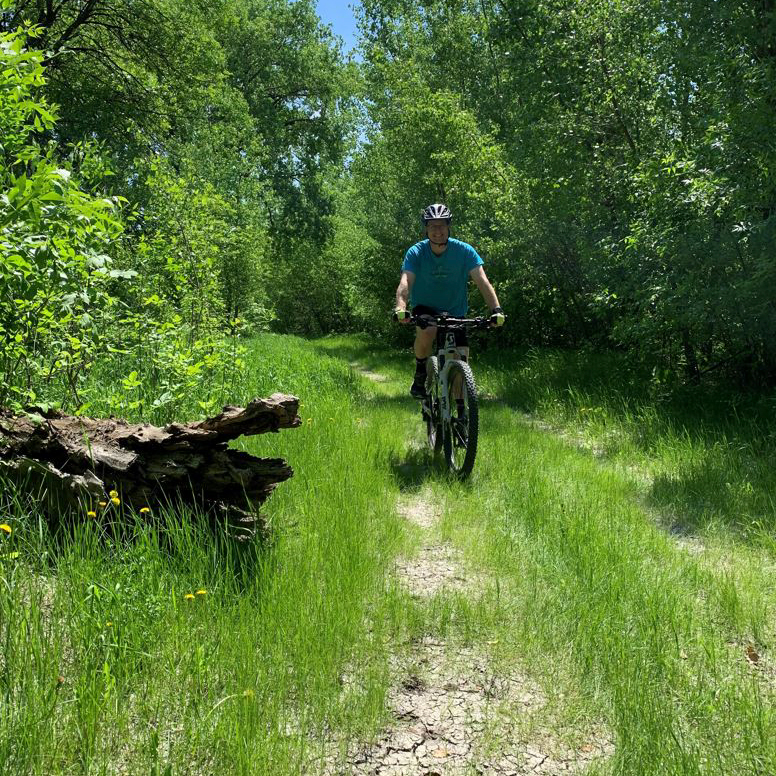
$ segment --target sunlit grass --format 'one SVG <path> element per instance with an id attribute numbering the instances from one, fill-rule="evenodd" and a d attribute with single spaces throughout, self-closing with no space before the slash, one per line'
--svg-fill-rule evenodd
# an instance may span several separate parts
<path id="1" fill-rule="evenodd" d="M 151 513 L 123 516 L 131 528 L 116 540 L 105 529 L 105 514 L 74 516 L 75 526 L 54 535 L 36 512 L 34 494 L 7 499 L 1 520 L 10 527 L 0 555 L 19 554 L 0 561 L 0 770 L 4 773 L 106 772 L 130 767 L 137 772 L 152 772 L 289 773 L 316 759 L 331 742 L 322 732 L 371 730 L 384 713 L 386 635 L 380 610 L 392 606 L 382 578 L 402 536 L 390 495 L 394 479 L 384 463 L 401 435 L 383 431 L 381 444 L 371 423 L 365 422 L 359 382 L 346 364 L 319 356 L 301 341 L 267 336 L 252 344 L 251 369 L 227 400 L 235 404 L 276 391 L 293 392 L 302 398 L 302 428 L 242 441 L 250 452 L 286 457 L 296 472 L 291 481 L 280 486 L 265 507 L 272 530 L 269 541 L 242 548 L 222 539 L 192 513 L 150 505 Z M 344 695 L 340 679 L 345 670 L 360 674 L 357 688 Z"/>
<path id="2" fill-rule="evenodd" d="M 474 354 L 473 365 L 483 394 L 481 442 L 473 480 L 467 485 L 428 480 L 435 498 L 445 505 L 442 535 L 464 549 L 469 563 L 489 574 L 490 583 L 477 607 L 468 603 L 439 610 L 418 627 L 446 637 L 465 636 L 487 643 L 502 666 L 516 666 L 538 679 L 551 699 L 557 725 L 576 717 L 578 727 L 603 722 L 611 737 L 615 752 L 603 772 L 650 774 L 765 773 L 776 768 L 776 744 L 768 732 L 776 725 L 774 667 L 776 576 L 772 570 L 774 474 L 764 464 L 752 469 L 753 450 L 767 459 L 774 454 L 773 422 L 756 400 L 732 418 L 724 411 L 734 396 L 698 393 L 694 404 L 681 395 L 656 395 L 633 374 L 623 380 L 614 370 L 622 360 L 593 355 L 488 352 Z M 401 392 L 412 367 L 408 352 L 364 348 L 358 341 L 323 341 L 319 346 L 399 379 L 395 389 Z M 689 472 L 716 469 L 696 492 L 685 485 Z M 660 492 L 660 477 L 678 485 Z"/>
<path id="3" fill-rule="evenodd" d="M 271 539 L 241 547 L 224 540 L 194 513 L 153 504 L 147 513 L 123 516 L 121 536 L 105 529 L 122 504 L 96 507 L 55 532 L 40 515 L 35 496 L 4 489 L 0 524 L 0 772 L 12 774 L 92 773 L 317 773 L 336 748 L 367 739 L 390 720 L 385 699 L 394 655 L 429 635 L 452 645 L 478 645 L 503 672 L 519 671 L 542 686 L 548 705 L 535 720 L 515 719 L 515 728 L 541 736 L 564 736 L 580 747 L 592 725 L 607 732 L 614 750 L 595 772 L 632 774 L 766 774 L 774 771 L 774 642 L 773 481 L 764 464 L 773 454 L 773 426 L 754 404 L 728 417 L 716 407 L 693 407 L 614 375 L 615 361 L 583 364 L 566 355 L 474 352 L 473 364 L 483 392 L 481 443 L 471 483 L 451 482 L 423 449 L 417 403 L 405 395 L 414 366 L 409 349 L 383 350 L 361 338 L 327 338 L 314 343 L 268 335 L 250 342 L 246 369 L 219 401 L 237 404 L 278 390 L 300 396 L 302 427 L 239 441 L 250 453 L 286 457 L 296 472 L 265 504 Z M 402 524 L 394 509 L 399 495 L 429 494 L 443 515 L 436 538 L 454 543 L 482 582 L 472 593 L 438 594 L 426 602 L 414 600 L 390 580 L 395 558 L 422 540 L 420 531 Z M 356 375 L 349 362 L 388 376 L 379 384 Z M 201 417 L 202 409 L 192 395 L 178 419 Z M 693 482 L 692 472 L 714 473 Z"/>
<path id="4" fill-rule="evenodd" d="M 646 374 L 630 369 L 624 355 L 557 353 L 541 353 L 536 350 L 511 359 L 500 353 L 488 353 L 483 383 L 510 404 L 552 425 L 572 440 L 620 467 L 641 484 L 647 501 L 673 530 L 683 533 L 728 533 L 750 542 L 773 548 L 776 520 L 776 393 L 746 393 L 711 384 L 699 387 L 677 386 L 670 390 Z"/>
<path id="5" fill-rule="evenodd" d="M 640 506 L 635 487 L 626 477 L 558 438 L 529 429 L 505 407 L 492 406 L 485 415 L 488 445 L 480 459 L 482 493 L 459 490 L 448 504 L 444 529 L 500 581 L 501 597 L 512 610 L 509 620 L 498 625 L 494 633 L 522 665 L 542 676 L 545 687 L 583 698 L 591 717 L 605 720 L 614 737 L 617 770 L 624 773 L 764 773 L 776 763 L 775 743 L 764 733 L 774 722 L 775 689 L 765 672 L 747 658 L 748 647 L 765 656 L 775 634 L 766 603 L 773 592 L 773 574 L 766 589 L 752 586 L 728 568 L 714 568 L 687 551 L 653 522 Z"/>

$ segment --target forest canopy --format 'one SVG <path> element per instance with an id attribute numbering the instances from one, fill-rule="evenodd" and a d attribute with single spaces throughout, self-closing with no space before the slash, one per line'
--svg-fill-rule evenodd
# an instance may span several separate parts
<path id="1" fill-rule="evenodd" d="M 516 0 L 361 2 L 359 57 L 345 57 L 340 40 L 318 18 L 313 0 L 131 0 L 2 0 L 0 16 L 0 110 L 2 194 L 0 200 L 0 404 L 53 403 L 84 411 L 103 389 L 93 375 L 117 362 L 124 382 L 109 400 L 116 412 L 172 413 L 181 396 L 196 387 L 204 412 L 213 408 L 217 387 L 241 364 L 236 335 L 266 328 L 307 335 L 349 330 L 389 331 L 391 302 L 403 253 L 422 236 L 418 213 L 430 201 L 445 201 L 455 213 L 454 234 L 480 251 L 509 318 L 503 340 L 522 346 L 621 348 L 669 379 L 697 381 L 709 373 L 744 383 L 776 381 L 776 5 L 773 1 Z M 158 387 L 153 397 L 133 392 L 149 373 Z"/>

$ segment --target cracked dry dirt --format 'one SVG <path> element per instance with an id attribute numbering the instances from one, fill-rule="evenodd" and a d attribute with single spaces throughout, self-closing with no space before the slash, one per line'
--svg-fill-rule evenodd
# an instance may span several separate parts
<path id="1" fill-rule="evenodd" d="M 463 648 L 427 637 L 414 644 L 408 655 L 394 655 L 391 666 L 396 680 L 388 695 L 393 722 L 371 745 L 351 745 L 344 762 L 330 765 L 326 774 L 365 776 L 455 776 L 459 774 L 540 775 L 579 773 L 591 762 L 612 752 L 607 736 L 590 733 L 579 750 L 572 751 L 546 731 L 538 732 L 525 722 L 544 707 L 546 700 L 538 685 L 515 671 L 506 675 L 493 669 L 484 646 Z M 400 499 L 398 513 L 423 531 L 421 549 L 414 557 L 397 560 L 396 571 L 400 583 L 421 601 L 443 590 L 476 593 L 485 580 L 466 570 L 454 547 L 434 540 L 433 529 L 440 516 L 428 493 Z"/>

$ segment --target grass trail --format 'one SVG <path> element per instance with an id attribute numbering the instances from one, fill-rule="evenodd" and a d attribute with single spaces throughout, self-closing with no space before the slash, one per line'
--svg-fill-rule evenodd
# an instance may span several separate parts
<path id="1" fill-rule="evenodd" d="M 654 424 L 651 457 L 634 444 L 603 455 L 595 444 L 580 444 L 579 429 L 552 416 L 558 434 L 536 429 L 517 408 L 502 401 L 484 400 L 481 416 L 483 431 L 473 481 L 463 487 L 432 478 L 428 484 L 434 498 L 445 505 L 442 535 L 464 550 L 469 563 L 497 580 L 477 602 L 461 602 L 458 608 L 431 606 L 425 632 L 449 638 L 449 632 L 491 642 L 494 656 L 503 666 L 521 665 L 542 685 L 556 713 L 555 723 L 562 731 L 575 718 L 580 729 L 601 719 L 612 733 L 616 753 L 604 764 L 590 765 L 605 772 L 649 774 L 763 774 L 776 772 L 776 665 L 773 660 L 775 569 L 766 534 L 743 530 L 739 522 L 721 529 L 721 521 L 708 520 L 709 531 L 698 533 L 699 548 L 690 548 L 659 524 L 641 473 L 645 468 L 668 475 L 682 458 L 675 439 L 692 446 L 696 464 L 718 454 L 719 446 L 704 447 L 702 435 L 692 439 L 675 425 L 665 424 L 661 434 Z M 405 353 L 368 351 L 356 340 L 327 340 L 320 347 L 399 380 L 388 384 L 403 394 L 411 366 Z M 487 391 L 515 402 L 507 387 L 520 371 L 500 364 L 500 372 L 474 361 Z M 593 406 L 610 421 L 609 435 L 623 440 L 636 431 L 634 419 L 616 420 L 604 402 Z M 400 483 L 406 491 L 421 486 L 423 467 Z M 706 503 L 730 505 L 707 482 Z M 767 488 L 752 495 L 766 508 L 759 521 L 769 521 Z M 666 503 L 681 520 L 683 499 Z M 725 479 L 716 487 L 729 492 Z"/>

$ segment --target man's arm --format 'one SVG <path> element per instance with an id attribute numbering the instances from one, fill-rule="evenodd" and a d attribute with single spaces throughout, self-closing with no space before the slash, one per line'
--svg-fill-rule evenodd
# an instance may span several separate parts
<path id="1" fill-rule="evenodd" d="M 401 276 L 399 284 L 396 293 L 396 301 L 395 310 L 406 310 L 410 292 L 415 280 L 415 273 L 408 270 L 403 270 Z"/>
<path id="2" fill-rule="evenodd" d="M 470 276 L 473 280 L 481 294 L 485 302 L 492 311 L 500 307 L 496 293 L 485 273 L 483 266 L 479 265 L 470 271 Z"/>

